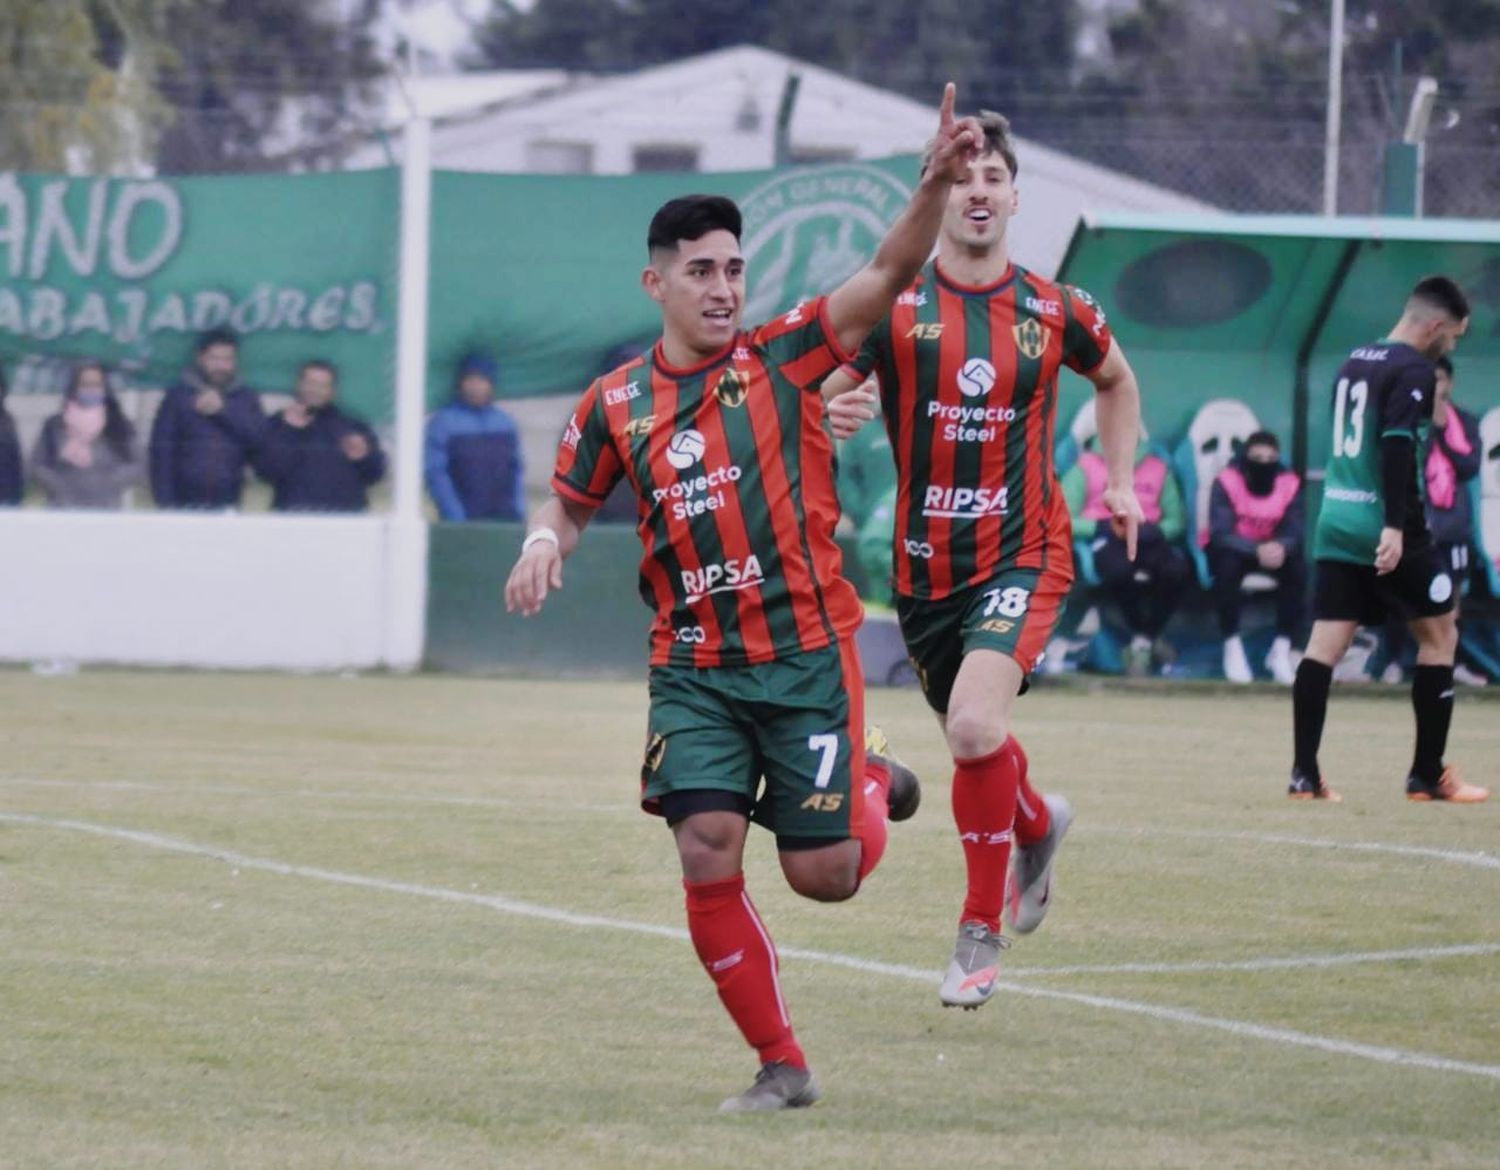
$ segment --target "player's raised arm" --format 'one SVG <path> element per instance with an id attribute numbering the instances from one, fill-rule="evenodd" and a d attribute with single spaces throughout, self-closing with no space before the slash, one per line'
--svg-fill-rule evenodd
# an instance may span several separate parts
<path id="1" fill-rule="evenodd" d="M 950 82 L 943 93 L 938 132 L 930 147 L 924 172 L 908 206 L 887 232 L 871 262 L 832 293 L 828 302 L 829 320 L 844 351 L 851 353 L 889 310 L 895 299 L 915 278 L 932 251 L 938 235 L 951 185 L 963 178 L 984 140 L 982 129 L 974 118 L 954 118 L 955 86 Z"/>
<path id="2" fill-rule="evenodd" d="M 1137 380 L 1117 341 L 1112 340 L 1106 358 L 1089 377 L 1096 389 L 1096 416 L 1100 445 L 1107 467 L 1107 483 L 1102 500 L 1111 513 L 1111 525 L 1116 534 L 1125 539 L 1129 560 L 1135 560 L 1138 530 L 1143 520 L 1143 512 L 1134 489 L 1135 455 L 1141 432 L 1141 402 Z"/>
<path id="3" fill-rule="evenodd" d="M 577 546 L 579 539 L 595 510 L 553 494 L 536 512 L 531 519 L 521 553 L 508 578 L 505 589 L 506 611 L 531 616 L 539 612 L 549 592 L 562 587 L 562 562 Z"/>

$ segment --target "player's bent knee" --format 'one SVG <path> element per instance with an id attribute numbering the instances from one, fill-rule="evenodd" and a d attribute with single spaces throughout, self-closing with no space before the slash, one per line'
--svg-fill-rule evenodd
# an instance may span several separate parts
<path id="1" fill-rule="evenodd" d="M 821 902 L 840 902 L 853 896 L 859 885 L 860 842 L 850 839 L 813 850 L 781 851 L 780 857 L 784 875 L 790 887 L 801 896 Z"/>
<path id="2" fill-rule="evenodd" d="M 991 712 L 969 704 L 950 707 L 946 721 L 945 730 L 949 748 L 955 759 L 976 759 L 992 754 L 1004 743 L 1006 736 L 1004 721 Z"/>

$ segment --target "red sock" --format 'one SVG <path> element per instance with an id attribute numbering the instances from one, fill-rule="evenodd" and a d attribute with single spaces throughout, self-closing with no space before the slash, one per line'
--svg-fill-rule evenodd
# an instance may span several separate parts
<path id="1" fill-rule="evenodd" d="M 1009 749 L 1016 758 L 1018 771 L 1017 807 L 1014 828 L 1016 842 L 1021 845 L 1032 845 L 1044 838 L 1050 827 L 1050 814 L 1042 796 L 1029 785 L 1027 756 L 1018 741 L 1011 735 L 1004 746 Z"/>
<path id="2" fill-rule="evenodd" d="M 779 960 L 770 938 L 745 889 L 743 873 L 730 878 L 712 882 L 684 882 L 689 930 L 696 951 L 717 988 L 719 997 L 748 1043 L 758 1052 L 762 1063 L 780 1061 L 805 1069 L 806 1059 L 794 1036 L 779 984 Z"/>
<path id="3" fill-rule="evenodd" d="M 1016 756 L 1004 745 L 993 753 L 980 758 L 955 760 L 952 800 L 955 823 L 959 831 L 967 866 L 967 891 L 961 921 L 981 921 L 993 931 L 999 931 L 1011 845 L 1012 827 L 1016 814 L 1018 766 Z"/>
<path id="4" fill-rule="evenodd" d="M 879 863 L 887 847 L 888 837 L 890 772 L 887 765 L 874 763 L 866 760 L 863 787 L 863 816 L 859 834 L 862 846 L 858 875 L 861 882 Z"/>

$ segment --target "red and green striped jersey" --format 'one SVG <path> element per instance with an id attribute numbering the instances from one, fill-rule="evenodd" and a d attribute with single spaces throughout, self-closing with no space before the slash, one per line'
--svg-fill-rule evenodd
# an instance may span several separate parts
<path id="1" fill-rule="evenodd" d="M 826 298 L 819 298 L 738 337 L 726 350 L 689 370 L 671 367 L 660 346 L 598 379 L 587 389 L 565 432 L 551 483 L 561 497 L 598 507 L 623 475 L 636 492 L 644 553 L 640 579 L 641 598 L 657 612 L 651 635 L 651 665 L 721 666 L 755 664 L 827 645 L 857 629 L 863 613 L 854 589 L 842 576 L 842 559 L 832 534 L 839 517 L 831 440 L 825 429 L 819 383 L 849 355 L 842 350 L 827 318 Z"/>
<path id="2" fill-rule="evenodd" d="M 1056 475 L 1053 452 L 1060 366 L 1088 375 L 1104 361 L 1113 340 L 1103 312 L 1083 290 L 1051 282 L 1013 265 L 996 285 L 968 288 L 945 276 L 936 260 L 930 262 L 845 368 L 855 377 L 878 376 L 884 418 L 899 473 L 894 543 L 894 584 L 899 595 L 938 600 L 1011 567 L 1072 572 L 1070 519 Z"/>

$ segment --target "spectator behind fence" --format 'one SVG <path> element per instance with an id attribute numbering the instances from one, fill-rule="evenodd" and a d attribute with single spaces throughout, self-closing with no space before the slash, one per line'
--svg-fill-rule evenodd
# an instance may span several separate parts
<path id="1" fill-rule="evenodd" d="M 524 510 L 524 470 L 519 433 L 513 418 L 493 402 L 497 384 L 497 367 L 494 359 L 478 353 L 467 356 L 459 366 L 454 397 L 430 417 L 426 430 L 425 469 L 429 489 L 442 520 L 520 520 Z"/>
<path id="2" fill-rule="evenodd" d="M 1264 663 L 1277 682 L 1290 687 L 1296 678 L 1291 656 L 1291 642 L 1303 618 L 1306 570 L 1303 548 L 1305 524 L 1300 477 L 1281 463 L 1279 441 L 1269 430 L 1250 434 L 1241 453 L 1215 478 L 1210 495 L 1210 533 L 1208 551 L 1223 646 L 1224 677 L 1234 683 L 1250 683 L 1254 677 L 1240 634 L 1242 588 L 1247 574 L 1261 573 L 1274 579 L 1276 603 L 1275 637 Z"/>
<path id="3" fill-rule="evenodd" d="M 1450 358 L 1442 357 L 1435 362 L 1435 389 L 1431 436 L 1424 468 L 1426 491 L 1426 516 L 1439 560 L 1450 570 L 1455 586 L 1455 617 L 1462 629 L 1460 595 L 1471 570 L 1471 551 L 1476 537 L 1475 520 L 1469 485 L 1482 469 L 1482 449 L 1478 418 L 1459 407 L 1453 399 L 1455 375 Z M 1381 681 L 1401 683 L 1403 659 L 1409 640 L 1405 623 L 1395 619 L 1386 626 L 1387 665 Z M 1464 685 L 1481 686 L 1489 682 L 1486 676 L 1460 660 L 1454 666 L 1454 680 Z"/>
<path id="4" fill-rule="evenodd" d="M 239 506 L 246 469 L 258 449 L 267 422 L 258 395 L 238 380 L 238 339 L 231 331 L 217 330 L 199 336 L 194 364 L 186 370 L 178 383 L 168 389 L 157 412 L 150 439 L 150 474 L 154 499 L 160 508 L 221 509 Z"/>
<path id="5" fill-rule="evenodd" d="M 1108 473 L 1104 458 L 1090 446 L 1064 477 L 1062 485 L 1077 536 L 1088 541 L 1102 589 L 1118 606 L 1131 638 L 1125 657 L 1127 673 L 1140 677 L 1173 661 L 1175 652 L 1162 635 L 1175 610 L 1191 573 L 1186 554 L 1174 543 L 1182 537 L 1186 525 L 1182 493 L 1165 458 L 1147 446 L 1140 449 L 1134 472 L 1134 488 L 1145 518 L 1139 529 L 1136 560 L 1128 559 L 1125 541 L 1111 529 L 1111 513 L 1103 499 Z"/>
<path id="6" fill-rule="evenodd" d="M 22 459 L 16 426 L 5 405 L 8 389 L 3 370 L 0 368 L 0 506 L 17 505 L 21 502 L 23 487 Z"/>
<path id="7" fill-rule="evenodd" d="M 386 458 L 371 427 L 343 411 L 335 402 L 338 389 L 337 369 L 325 360 L 311 360 L 301 366 L 293 403 L 269 421 L 255 460 L 256 471 L 274 488 L 272 508 L 278 511 L 359 512 L 368 509 L 368 488 L 378 482 L 385 474 Z"/>
<path id="8" fill-rule="evenodd" d="M 72 367 L 60 411 L 45 421 L 33 451 L 29 475 L 45 493 L 52 508 L 120 509 L 123 505 L 125 492 L 141 478 L 142 465 L 135 443 L 135 430 L 110 386 L 106 368 L 96 361 L 83 361 Z"/>

